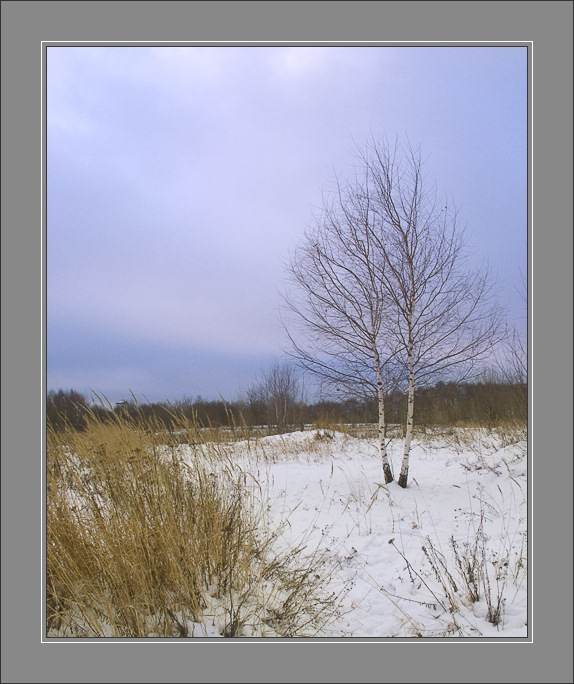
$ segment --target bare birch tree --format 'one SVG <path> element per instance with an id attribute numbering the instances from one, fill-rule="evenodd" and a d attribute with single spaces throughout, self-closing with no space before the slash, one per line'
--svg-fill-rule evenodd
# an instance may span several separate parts
<path id="1" fill-rule="evenodd" d="M 351 184 L 338 186 L 334 201 L 324 208 L 320 219 L 291 260 L 289 271 L 297 294 L 287 299 L 291 310 L 306 331 L 306 347 L 291 337 L 296 354 L 307 368 L 328 379 L 351 385 L 376 386 L 379 409 L 380 446 L 386 483 L 394 479 L 386 452 L 384 406 L 384 374 L 400 378 L 405 384 L 408 397 L 403 456 L 398 484 L 407 487 L 414 416 L 415 388 L 436 379 L 466 378 L 503 335 L 502 312 L 492 295 L 492 281 L 487 268 L 473 270 L 468 267 L 464 236 L 455 213 L 446 202 L 439 203 L 434 189 L 427 190 L 423 178 L 420 152 L 408 147 L 400 154 L 399 147 L 373 141 L 358 153 L 360 172 Z"/>
<path id="2" fill-rule="evenodd" d="M 423 175 L 420 151 L 409 146 L 400 151 L 397 145 L 372 142 L 361 155 L 370 187 L 368 193 L 372 199 L 380 226 L 375 235 L 383 237 L 376 242 L 376 248 L 382 252 L 385 266 L 382 276 L 385 294 L 391 301 L 391 316 L 386 319 L 384 328 L 387 335 L 394 339 L 401 351 L 400 357 L 408 379 L 408 397 L 404 449 L 398 484 L 403 487 L 407 486 L 414 417 L 415 388 L 437 379 L 461 380 L 469 377 L 477 366 L 504 336 L 503 313 L 493 295 L 493 281 L 488 268 L 484 265 L 479 269 L 469 268 L 464 231 L 459 224 L 456 210 L 446 201 L 439 203 L 435 187 L 427 188 Z"/>
<path id="3" fill-rule="evenodd" d="M 367 186 L 356 180 L 355 184 L 339 185 L 333 201 L 326 205 L 315 226 L 307 232 L 305 240 L 290 258 L 289 271 L 292 289 L 285 299 L 290 313 L 295 314 L 285 324 L 293 346 L 294 355 L 303 366 L 332 388 L 363 397 L 371 391 L 378 398 L 379 446 L 385 483 L 394 480 L 387 453 L 386 428 L 384 400 L 386 379 L 389 375 L 394 353 L 387 347 L 382 335 L 386 304 L 382 274 L 385 266 L 383 255 L 373 239 L 376 222 Z M 297 342 L 295 331 L 297 324 L 302 325 L 306 335 L 306 345 Z"/>

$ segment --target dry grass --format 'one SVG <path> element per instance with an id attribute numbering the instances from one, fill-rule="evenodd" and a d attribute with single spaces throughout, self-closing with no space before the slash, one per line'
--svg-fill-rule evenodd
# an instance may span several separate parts
<path id="1" fill-rule="evenodd" d="M 173 429 L 116 414 L 103 420 L 91 414 L 83 431 L 47 432 L 47 495 L 47 636 L 52 637 L 183 637 L 218 633 L 227 637 L 327 636 L 340 614 L 339 609 L 345 586 L 337 596 L 327 590 L 338 570 L 333 559 L 302 545 L 278 552 L 281 529 L 272 529 L 267 519 L 268 498 L 257 479 L 239 466 L 245 455 L 250 464 L 294 458 L 323 459 L 331 453 L 334 442 L 374 437 L 377 427 L 319 423 L 309 427 L 296 438 L 265 437 L 252 430 L 206 428 L 181 417 Z M 438 584 L 433 591 L 452 608 L 460 597 L 451 591 L 451 577 L 464 587 L 471 603 L 481 596 L 487 601 L 493 624 L 503 618 L 502 592 L 508 588 L 506 574 L 485 575 L 484 544 L 453 544 L 453 555 L 447 566 L 426 538 L 427 560 Z M 469 452 L 468 469 L 494 467 L 484 457 L 501 444 L 487 428 L 454 428 L 421 429 L 417 437 L 428 444 L 445 439 L 459 453 Z M 525 564 L 523 556 L 510 558 L 510 549 L 499 549 L 496 560 L 516 585 L 523 581 Z M 509 425 L 499 429 L 504 444 L 523 443 L 526 427 Z M 360 482 L 349 490 L 348 511 L 370 498 Z M 388 437 L 399 437 L 398 426 Z"/>
<path id="2" fill-rule="evenodd" d="M 105 423 L 91 415 L 84 431 L 47 432 L 47 635 L 53 637 L 187 637 L 208 621 L 224 636 L 311 636 L 323 633 L 337 614 L 337 597 L 323 590 L 331 577 L 321 556 L 305 556 L 301 547 L 279 555 L 272 546 L 277 535 L 267 524 L 259 483 L 231 462 L 223 443 L 205 443 L 197 427 L 182 419 L 172 439 L 165 431 L 119 416 Z"/>

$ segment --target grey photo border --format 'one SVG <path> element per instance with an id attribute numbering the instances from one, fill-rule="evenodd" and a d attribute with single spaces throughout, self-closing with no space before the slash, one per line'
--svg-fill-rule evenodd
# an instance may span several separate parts
<path id="1" fill-rule="evenodd" d="M 2 162 L 2 374 L 2 506 L 2 682 L 147 681 L 343 681 L 573 681 L 568 645 L 572 640 L 571 608 L 563 604 L 572 580 L 571 548 L 552 549 L 552 537 L 571 540 L 572 447 L 560 427 L 571 424 L 572 397 L 566 386 L 572 370 L 572 206 L 568 199 L 572 185 L 572 5 L 568 2 L 159 2 L 2 2 Z M 529 265 L 530 419 L 529 454 L 535 498 L 531 495 L 531 580 L 535 590 L 530 602 L 531 632 L 528 640 L 491 642 L 436 640 L 457 645 L 447 658 L 436 643 L 396 640 L 351 641 L 215 640 L 184 641 L 44 640 L 42 624 L 42 515 L 44 503 L 42 480 L 45 336 L 44 173 L 42 168 L 42 55 L 47 44 L 127 42 L 131 44 L 181 40 L 182 26 L 192 42 L 224 44 L 509 44 L 529 46 L 529 64 L 534 70 L 528 107 L 534 127 L 529 130 Z M 385 651 L 393 646 L 423 649 L 415 654 Z M 174 648 L 185 644 L 194 650 L 188 654 Z M 469 651 L 479 646 L 489 653 Z"/>

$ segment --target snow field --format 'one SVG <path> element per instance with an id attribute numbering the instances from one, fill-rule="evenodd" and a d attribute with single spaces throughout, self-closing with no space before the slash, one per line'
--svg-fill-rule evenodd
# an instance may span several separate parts
<path id="1" fill-rule="evenodd" d="M 526 451 L 525 442 L 505 443 L 503 436 L 483 430 L 468 431 L 451 436 L 414 441 L 408 487 L 402 490 L 395 482 L 384 485 L 376 442 L 329 431 L 301 432 L 262 438 L 253 443 L 238 442 L 233 447 L 234 461 L 246 470 L 253 469 L 262 486 L 271 524 L 279 530 L 278 549 L 303 545 L 309 554 L 322 552 L 339 568 L 333 579 L 333 591 L 342 592 L 341 619 L 323 636 L 372 637 L 527 637 L 527 508 Z M 401 442 L 390 443 L 389 454 L 396 473 L 401 460 Z"/>

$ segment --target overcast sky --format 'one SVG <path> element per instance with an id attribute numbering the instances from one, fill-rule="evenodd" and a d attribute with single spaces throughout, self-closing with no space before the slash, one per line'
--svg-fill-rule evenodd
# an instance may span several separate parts
<path id="1" fill-rule="evenodd" d="M 302 236 L 335 173 L 343 178 L 351 173 L 355 143 L 362 145 L 372 136 L 400 137 L 422 146 L 426 178 L 452 197 L 469 232 L 475 260 L 487 259 L 501 281 L 511 320 L 526 326 L 520 279 L 527 274 L 527 49 L 523 47 L 100 47 L 47 47 L 47 388 L 103 392 L 113 403 L 134 393 L 139 400 L 161 401 L 192 397 L 236 399 L 282 352 L 287 340 L 279 322 L 280 294 L 285 282 L 284 260 Z"/>

